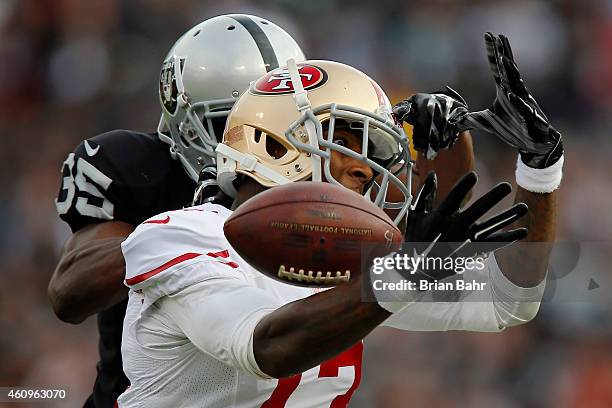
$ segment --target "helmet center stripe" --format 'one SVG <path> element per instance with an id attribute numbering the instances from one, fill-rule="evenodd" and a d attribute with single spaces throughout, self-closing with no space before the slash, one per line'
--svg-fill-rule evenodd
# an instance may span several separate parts
<path id="1" fill-rule="evenodd" d="M 229 17 L 233 18 L 243 26 L 247 30 L 254 40 L 260 52 L 264 62 L 267 73 L 268 72 L 279 67 L 277 58 L 269 39 L 258 24 L 247 16 L 239 15 L 230 15 Z"/>

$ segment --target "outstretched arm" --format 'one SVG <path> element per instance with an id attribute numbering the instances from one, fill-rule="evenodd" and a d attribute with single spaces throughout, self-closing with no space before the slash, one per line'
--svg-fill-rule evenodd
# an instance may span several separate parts
<path id="1" fill-rule="evenodd" d="M 398 298 L 389 298 L 388 293 L 373 293 L 368 278 L 364 276 L 305 299 L 285 305 L 266 316 L 255 328 L 253 341 L 256 360 L 263 371 L 273 376 L 291 374 L 311 367 L 353 345 L 395 312 L 403 310 L 420 297 L 420 292 L 408 290 L 397 294 Z M 510 187 L 507 183 L 498 185 L 465 210 L 458 209 L 476 182 L 476 176 L 473 172 L 464 176 L 435 209 L 431 206 L 437 189 L 435 175 L 430 173 L 416 197 L 415 204 L 408 218 L 407 237 L 415 242 L 431 242 L 439 238 L 440 242 L 463 242 L 469 240 L 487 243 L 490 250 L 507 242 L 513 242 L 525 236 L 525 230 L 498 232 L 504 227 L 526 213 L 526 208 L 522 204 L 514 206 L 494 217 L 480 222 L 480 218 L 510 192 Z M 442 244 L 439 248 L 436 244 L 430 252 L 442 257 L 452 255 L 445 251 L 453 249 Z M 449 275 L 432 275 L 419 271 L 414 278 L 432 281 Z M 379 303 L 363 302 L 363 295 L 374 297 Z M 455 253 L 469 252 L 475 249 L 467 245 Z"/>
<path id="2" fill-rule="evenodd" d="M 522 242 L 500 249 L 495 255 L 501 270 L 512 282 L 521 287 L 532 287 L 538 285 L 545 277 L 547 271 L 552 244 L 555 239 L 557 211 L 556 198 L 557 192 L 545 193 L 536 193 L 528 191 L 519 186 L 514 201 L 526 203 L 529 208 L 528 214 L 512 226 L 517 228 L 522 227 L 529 229 L 528 235 Z"/>
<path id="3" fill-rule="evenodd" d="M 528 228 L 529 233 L 524 242 L 499 251 L 496 256 L 502 272 L 514 283 L 522 287 L 533 287 L 544 279 L 548 264 L 551 248 L 555 238 L 557 212 L 556 205 L 556 190 L 561 182 L 563 159 L 563 145 L 561 135 L 550 124 L 547 118 L 525 85 L 518 70 L 508 39 L 502 35 L 496 37 L 486 32 L 485 37 L 488 60 L 496 83 L 497 95 L 492 107 L 482 111 L 470 113 L 465 117 L 464 123 L 495 135 L 519 151 L 516 174 L 518 188 L 515 200 L 526 203 L 530 209 L 528 215 L 517 222 L 516 226 Z"/>
<path id="4" fill-rule="evenodd" d="M 261 370 L 270 376 L 278 378 L 304 371 L 319 364 L 324 361 L 339 354 L 361 340 L 369 333 L 392 314 L 374 302 L 363 302 L 362 292 L 369 290 L 369 284 L 362 279 L 353 279 L 348 283 L 340 285 L 332 289 L 280 307 L 261 320 L 254 330 L 253 341 L 255 358 Z"/>

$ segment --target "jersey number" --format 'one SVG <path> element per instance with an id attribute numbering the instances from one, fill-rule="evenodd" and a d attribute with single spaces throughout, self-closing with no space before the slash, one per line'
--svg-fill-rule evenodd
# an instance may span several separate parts
<path id="1" fill-rule="evenodd" d="M 75 157 L 74 153 L 70 153 L 63 165 L 62 170 L 62 182 L 60 194 L 56 202 L 56 207 L 59 214 L 64 214 L 68 212 L 72 204 L 75 194 L 85 193 L 89 193 L 90 197 L 80 196 L 76 199 L 75 209 L 80 215 L 109 220 L 113 219 L 113 215 L 114 205 L 104 195 L 102 191 L 106 191 L 112 182 L 110 178 L 85 160 L 77 158 L 75 167 Z"/>
<path id="2" fill-rule="evenodd" d="M 354 378 L 352 384 L 346 393 L 336 396 L 330 404 L 330 408 L 343 408 L 347 407 L 351 397 L 360 384 L 361 376 L 361 366 L 363 350 L 363 343 L 359 342 L 351 348 L 334 358 L 323 363 L 319 367 L 319 371 L 318 378 L 333 377 L 338 377 L 340 368 L 345 367 L 354 367 Z M 303 374 L 298 374 L 290 377 L 280 379 L 276 387 L 269 398 L 261 406 L 261 408 L 284 408 L 290 396 L 297 390 Z"/>

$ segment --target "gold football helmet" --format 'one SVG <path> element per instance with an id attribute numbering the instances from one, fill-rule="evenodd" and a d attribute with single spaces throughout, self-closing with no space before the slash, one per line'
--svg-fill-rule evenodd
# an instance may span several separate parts
<path id="1" fill-rule="evenodd" d="M 364 162 L 372 169 L 375 175 L 364 195 L 369 198 L 373 189 L 372 200 L 382 208 L 399 210 L 394 222 L 399 223 L 405 215 L 411 200 L 411 165 L 408 140 L 401 126 L 394 120 L 389 100 L 378 84 L 357 69 L 337 62 L 318 60 L 307 61 L 297 64 L 290 59 L 287 66 L 272 71 L 252 83 L 235 104 L 228 117 L 222 142 L 217 147 L 218 182 L 224 193 L 234 196 L 236 192 L 234 182 L 239 174 L 251 177 L 263 186 L 270 187 L 302 180 L 325 181 L 340 184 L 332 175 L 330 168 L 331 150 L 336 151 Z M 334 129 L 346 126 L 362 136 L 361 154 L 334 142 Z M 400 191 L 404 199 L 398 202 L 386 201 L 389 186 Z M 407 179 L 403 182 L 397 176 L 407 172 Z"/>

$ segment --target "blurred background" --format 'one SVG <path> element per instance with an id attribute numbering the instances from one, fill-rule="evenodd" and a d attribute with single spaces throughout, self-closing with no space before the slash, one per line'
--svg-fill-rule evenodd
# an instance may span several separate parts
<path id="1" fill-rule="evenodd" d="M 426 2 L 293 0 L 257 1 L 149 0 L 0 0 L 0 199 L 0 256 L 4 263 L 0 273 L 0 386 L 67 387 L 71 401 L 50 406 L 80 406 L 93 386 L 98 341 L 93 318 L 76 327 L 61 322 L 53 315 L 45 291 L 62 244 L 69 235 L 69 228 L 57 217 L 53 202 L 59 187 L 61 163 L 82 139 L 116 128 L 153 131 L 159 118 L 157 80 L 162 58 L 176 39 L 193 24 L 215 15 L 232 12 L 256 14 L 274 21 L 293 35 L 310 58 L 332 59 L 354 65 L 381 83 L 394 103 L 414 92 L 434 92 L 449 84 L 462 93 L 473 110 L 486 108 L 494 98 L 494 84 L 485 59 L 483 32 L 507 33 L 523 77 L 552 122 L 565 135 L 566 157 L 564 180 L 560 193 L 559 240 L 598 247 L 594 255 L 580 260 L 587 271 L 600 271 L 597 280 L 600 301 L 544 303 L 534 322 L 496 335 L 465 333 L 407 333 L 381 328 L 367 338 L 363 383 L 353 399 L 352 407 L 612 407 L 612 307 L 608 299 L 611 287 L 605 266 L 612 264 L 612 216 L 611 136 L 612 108 L 612 3 L 608 0 L 506 1 L 430 0 Z M 515 154 L 489 135 L 473 134 L 481 192 L 502 179 L 513 180 Z"/>

